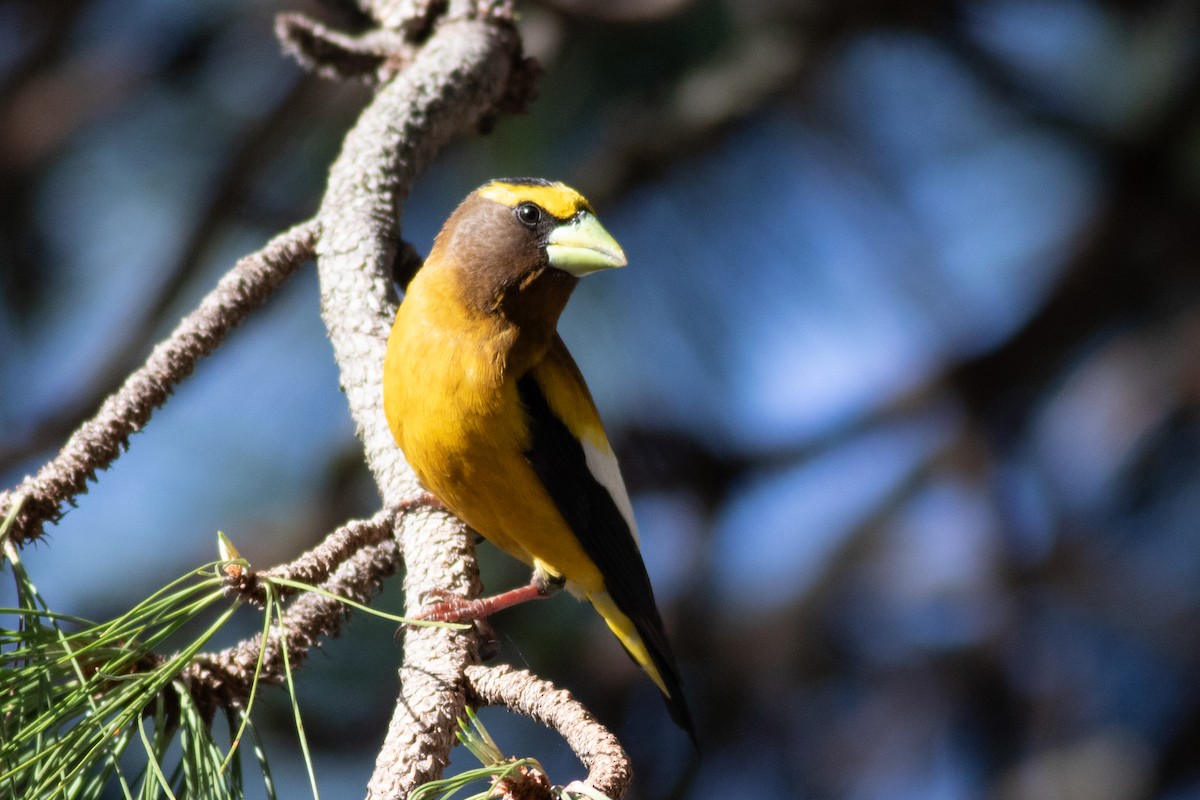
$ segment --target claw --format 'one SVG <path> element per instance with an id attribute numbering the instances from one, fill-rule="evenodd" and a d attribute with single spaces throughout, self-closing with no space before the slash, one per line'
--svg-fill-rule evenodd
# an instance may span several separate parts
<path id="1" fill-rule="evenodd" d="M 487 600 L 472 600 L 443 591 L 437 590 L 429 592 L 429 598 L 441 597 L 440 601 L 426 607 L 414 617 L 418 620 L 434 622 L 454 622 L 459 623 L 485 618 L 489 615 Z"/>
<path id="2" fill-rule="evenodd" d="M 418 620 L 438 622 L 463 622 L 483 620 L 500 611 L 527 601 L 548 597 L 556 587 L 548 587 L 536 581 L 531 584 L 490 597 L 479 599 L 471 599 L 439 589 L 428 590 L 427 597 L 431 599 L 440 598 L 440 601 L 426 607 L 414 618 Z"/>

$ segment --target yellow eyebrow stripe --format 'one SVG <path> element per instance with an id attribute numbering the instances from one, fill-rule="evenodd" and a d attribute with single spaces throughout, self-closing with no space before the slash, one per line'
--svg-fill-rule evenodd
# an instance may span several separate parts
<path id="1" fill-rule="evenodd" d="M 574 190 L 561 183 L 555 183 L 547 186 L 514 184 L 497 181 L 486 185 L 478 191 L 482 197 L 513 207 L 523 202 L 533 202 L 558 219 L 570 219 L 581 210 L 593 211 L 591 206 L 584 197 Z"/>

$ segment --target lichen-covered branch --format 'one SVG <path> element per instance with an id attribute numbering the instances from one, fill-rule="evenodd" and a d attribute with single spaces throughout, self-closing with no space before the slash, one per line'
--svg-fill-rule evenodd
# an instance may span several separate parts
<path id="1" fill-rule="evenodd" d="M 191 374 L 200 358 L 210 354 L 247 315 L 265 302 L 295 269 L 313 255 L 319 229 L 316 221 L 306 221 L 277 236 L 261 250 L 240 260 L 167 338 L 155 347 L 144 364 L 129 376 L 119 390 L 107 398 L 96 415 L 78 428 L 55 458 L 12 490 L 0 494 L 0 518 L 6 513 L 15 495 L 24 495 L 25 501 L 10 534 L 16 543 L 25 543 L 40 536 L 45 522 L 60 519 L 63 505 L 86 491 L 88 480 L 94 480 L 97 472 L 108 467 L 128 445 L 130 436 L 144 427 L 154 411 L 166 401 L 174 386 Z"/>
<path id="2" fill-rule="evenodd" d="M 477 705 L 502 705 L 553 729 L 561 735 L 589 771 L 585 783 L 614 800 L 623 797 L 632 780 L 632 769 L 628 756 L 614 735 L 598 722 L 584 706 L 567 692 L 524 670 L 517 670 L 507 665 L 471 665 L 466 670 L 470 703 Z"/>

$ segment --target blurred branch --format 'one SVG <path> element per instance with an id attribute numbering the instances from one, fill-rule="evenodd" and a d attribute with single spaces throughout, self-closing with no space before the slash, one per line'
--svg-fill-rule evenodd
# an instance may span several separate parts
<path id="1" fill-rule="evenodd" d="M 52 161 L 79 134 L 141 88 L 141 75 L 124 63 L 108 62 L 92 53 L 78 54 L 73 44 L 76 19 L 90 4 L 71 0 L 49 0 L 43 3 L 25 3 L 25 10 L 42 33 L 33 46 L 3 75 L 0 91 L 0 261 L 5 262 L 0 274 L 0 291 L 25 300 L 8 308 L 16 317 L 28 320 L 39 299 L 48 296 L 55 281 L 46 281 L 46 260 L 51 257 L 50 247 L 38 223 L 36 211 L 42 177 Z M 74 426 L 67 426 L 53 441 L 57 442 Z M 84 412 L 94 410 L 98 402 Z"/>
<path id="2" fill-rule="evenodd" d="M 598 722 L 585 707 L 566 692 L 524 670 L 516 670 L 507 665 L 488 666 L 474 665 L 466 669 L 470 702 L 475 705 L 502 705 L 558 732 L 588 769 L 587 785 L 615 800 L 624 796 L 632 780 L 633 774 L 629 758 L 614 735 Z"/>
<path id="3" fill-rule="evenodd" d="M 210 354 L 249 313 L 266 301 L 296 268 L 311 257 L 317 237 L 317 223 L 308 220 L 275 237 L 263 249 L 240 260 L 190 314 L 183 319 L 169 337 L 156 346 L 144 364 L 129 376 L 120 389 L 108 397 L 96 415 L 73 434 L 56 457 L 12 490 L 0 493 L 0 517 L 6 513 L 15 495 L 25 496 L 25 501 L 10 533 L 15 542 L 24 543 L 40 537 L 44 523 L 61 518 L 61 507 L 86 491 L 88 481 L 110 465 L 128 445 L 129 436 L 142 429 L 155 409 L 166 401 L 175 385 L 191 374 L 200 358 Z"/>
<path id="4" fill-rule="evenodd" d="M 651 179 L 677 163 L 682 154 L 693 152 L 760 108 L 773 98 L 796 86 L 812 62 L 806 41 L 799 34 L 784 27 L 764 25 L 746 34 L 735 51 L 707 66 L 689 73 L 667 96 L 628 107 L 610 128 L 610 136 L 580 169 L 580 174 L 588 176 L 588 195 L 595 203 L 622 194 L 631 186 Z"/>
<path id="5" fill-rule="evenodd" d="M 284 123 L 311 100 L 313 81 L 303 78 L 294 84 L 280 101 L 265 115 L 254 117 L 239 136 L 214 183 L 215 187 L 204 206 L 188 219 L 194 221 L 175 264 L 167 270 L 153 297 L 148 299 L 136 319 L 121 328 L 119 338 L 109 349 L 101 364 L 79 393 L 52 409 L 22 436 L 0 443 L 0 471 L 49 448 L 71 432 L 110 394 L 118 388 L 125 377 L 137 366 L 139 358 L 194 274 L 205 250 L 221 223 L 246 195 L 248 186 L 261 171 Z"/>
<path id="6" fill-rule="evenodd" d="M 43 33 L 15 64 L 11 65 L 0 80 L 0 108 L 7 106 L 12 95 L 47 66 L 57 60 L 70 43 L 74 22 L 87 5 L 89 0 L 43 0 L 34 6 L 43 17 Z"/>
<path id="7" fill-rule="evenodd" d="M 541 0 L 541 4 L 571 16 L 606 22 L 625 23 L 643 23 L 659 21 L 679 12 L 694 0 Z"/>
<path id="8" fill-rule="evenodd" d="M 1186 72 L 1179 86 L 1166 95 L 1171 102 L 1152 106 L 1153 113 L 1145 113 L 1135 126 L 1114 128 L 1078 112 L 1053 95 L 1047 95 L 1044 87 L 1033 81 L 982 45 L 977 37 L 968 29 L 963 8 L 954 8 L 952 24 L 929 25 L 927 32 L 936 38 L 938 44 L 957 57 L 959 63 L 994 94 L 1034 124 L 1053 129 L 1058 135 L 1075 140 L 1091 151 L 1104 151 L 1118 162 L 1141 153 L 1170 154 L 1175 144 L 1186 143 L 1200 119 L 1200 77 L 1193 71 Z M 1113 12 L 1123 22 L 1134 12 Z M 1175 3 L 1175 10 L 1188 8 L 1186 3 Z"/>
<path id="9" fill-rule="evenodd" d="M 1200 118 L 1200 73 L 1191 73 L 1153 123 L 1130 140 L 1112 140 L 1104 130 L 1085 127 L 1047 112 L 1036 112 L 1034 120 L 1083 138 L 1090 149 L 1104 154 L 1110 169 L 1107 205 L 1096 214 L 1088 232 L 1088 240 L 1077 247 L 1052 292 L 1022 329 L 996 349 L 957 366 L 949 378 L 974 410 L 989 409 L 998 401 L 1011 404 L 1015 392 L 1053 380 L 1064 358 L 1090 338 L 1119 321 L 1155 317 L 1178 306 L 1181 289 L 1194 286 L 1195 265 L 1200 257 L 1193 226 L 1200 207 L 1192 190 L 1179 179 L 1179 158 L 1194 145 L 1196 125 Z M 1028 93 L 1005 77 L 987 54 L 970 47 L 963 58 L 996 92 L 1018 104 Z"/>
<path id="10" fill-rule="evenodd" d="M 622 194 L 630 187 L 650 180 L 679 162 L 680 158 L 722 137 L 738 122 L 761 110 L 768 103 L 803 89 L 807 72 L 824 61 L 822 57 L 862 30 L 892 26 L 932 29 L 945 28 L 954 17 L 956 5 L 948 0 L 920 3 L 871 0 L 837 3 L 795 3 L 777 0 L 736 7 L 747 28 L 738 35 L 736 48 L 684 76 L 668 95 L 628 107 L 611 129 L 612 135 L 579 172 L 587 176 L 588 196 L 596 203 Z M 594 0 L 545 0 L 546 5 L 556 6 L 569 13 L 630 14 L 619 21 L 650 21 L 635 14 L 635 3 L 605 3 Z M 670 5 L 670 0 L 636 5 L 637 12 L 650 17 L 650 10 Z M 616 22 L 616 16 L 603 17 Z"/>

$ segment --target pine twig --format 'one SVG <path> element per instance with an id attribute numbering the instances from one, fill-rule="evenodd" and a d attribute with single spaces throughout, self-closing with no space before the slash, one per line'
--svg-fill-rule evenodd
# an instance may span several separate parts
<path id="1" fill-rule="evenodd" d="M 282 616 L 278 625 L 272 628 L 265 641 L 256 635 L 217 653 L 197 655 L 182 674 L 197 704 L 208 716 L 215 707 L 241 708 L 249 696 L 259 662 L 261 650 L 265 650 L 258 679 L 270 683 L 281 683 L 285 675 L 284 645 L 288 661 L 293 671 L 322 637 L 336 637 L 340 632 L 350 610 L 341 601 L 322 593 L 308 592 L 297 598 Z M 340 563 L 319 587 L 329 593 L 365 604 L 370 601 L 385 579 L 399 569 L 403 558 L 394 538 L 385 537 L 382 541 L 362 547 Z"/>
<path id="2" fill-rule="evenodd" d="M 240 596 L 261 606 L 265 599 L 264 580 L 276 578 L 312 585 L 322 585 L 335 570 L 363 549 L 378 544 L 391 536 L 394 532 L 392 511 L 382 510 L 369 519 L 349 521 L 328 534 L 318 545 L 287 564 L 277 565 L 261 572 L 248 570 L 232 577 L 228 585 Z M 299 589 L 278 585 L 276 589 L 277 596 L 284 598 L 296 593 Z"/>
<path id="3" fill-rule="evenodd" d="M 629 788 L 633 775 L 631 761 L 615 736 L 595 719 L 587 709 L 567 692 L 524 670 L 517 670 L 507 665 L 484 666 L 473 665 L 466 668 L 469 701 L 474 705 L 502 705 L 553 729 L 561 735 L 589 771 L 585 784 L 609 797 L 619 800 Z"/>

